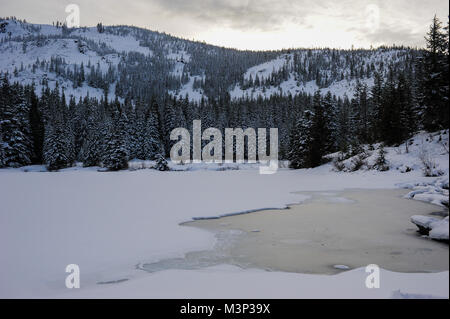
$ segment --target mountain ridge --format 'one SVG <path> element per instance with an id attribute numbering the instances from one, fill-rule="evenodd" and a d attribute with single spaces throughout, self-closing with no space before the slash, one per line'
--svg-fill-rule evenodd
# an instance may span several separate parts
<path id="1" fill-rule="evenodd" d="M 45 78 L 52 88 L 58 82 L 67 94 L 79 98 L 87 94 L 99 98 L 108 93 L 111 100 L 117 97 L 121 100 L 141 96 L 143 89 L 134 90 L 129 87 L 139 87 L 144 79 L 152 88 L 150 93 L 143 96 L 169 94 L 183 99 L 188 94 L 190 100 L 200 103 L 202 99 L 218 98 L 228 93 L 232 99 L 248 98 L 255 99 L 261 96 L 264 100 L 275 95 L 297 95 L 301 93 L 312 94 L 319 89 L 325 95 L 328 91 L 342 98 L 346 94 L 351 98 L 358 80 L 370 87 L 373 83 L 373 72 L 381 72 L 385 78 L 388 70 L 387 62 L 403 71 L 420 51 L 406 47 L 379 47 L 375 49 L 342 50 L 338 49 L 294 49 L 259 51 L 232 49 L 176 37 L 160 32 L 132 26 L 106 26 L 70 29 L 60 25 L 32 24 L 18 20 L 0 19 L 0 50 L 2 57 L 0 72 L 8 72 L 24 85 Z M 83 76 L 98 77 L 97 81 L 83 79 Z M 99 70 L 91 69 L 87 64 L 100 66 Z M 38 93 L 46 83 L 36 85 Z M 52 58 L 57 60 L 54 68 L 50 66 Z"/>

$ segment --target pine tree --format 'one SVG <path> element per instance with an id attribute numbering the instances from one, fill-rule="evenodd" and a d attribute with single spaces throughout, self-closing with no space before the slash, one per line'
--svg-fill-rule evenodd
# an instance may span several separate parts
<path id="1" fill-rule="evenodd" d="M 337 140 L 338 150 L 342 152 L 347 152 L 350 142 L 350 129 L 349 124 L 351 104 L 346 94 L 344 94 L 343 100 L 338 100 L 338 105 L 337 136 Z"/>
<path id="2" fill-rule="evenodd" d="M 158 106 L 155 100 L 152 100 L 150 107 L 147 112 L 145 119 L 144 136 L 143 151 L 144 149 L 145 159 L 156 159 L 158 154 L 164 154 L 164 149 L 162 146 L 159 128 L 159 117 Z"/>
<path id="3" fill-rule="evenodd" d="M 86 127 L 87 132 L 80 151 L 80 159 L 85 167 L 96 166 L 100 166 L 102 159 L 102 155 L 104 144 L 103 136 L 107 135 L 106 134 L 105 129 L 105 124 L 99 120 L 101 120 L 99 115 L 96 110 L 91 110 L 88 116 Z"/>
<path id="4" fill-rule="evenodd" d="M 290 149 L 288 154 L 288 158 L 290 162 L 290 167 L 296 169 L 303 168 L 312 167 L 311 152 L 312 145 L 313 141 L 313 137 L 311 133 L 312 130 L 314 113 L 309 110 L 306 110 L 301 117 L 297 120 L 295 125 L 291 131 L 290 142 Z"/>
<path id="5" fill-rule="evenodd" d="M 53 171 L 68 167 L 72 164 L 73 160 L 71 156 L 71 149 L 75 146 L 72 142 L 74 138 L 71 138 L 70 134 L 67 130 L 67 127 L 59 122 L 54 123 L 50 124 L 46 127 L 45 133 L 44 148 L 43 156 L 48 170 Z"/>
<path id="6" fill-rule="evenodd" d="M 4 167 L 6 164 L 6 155 L 4 151 L 5 147 L 3 140 L 1 130 L 1 126 L 0 128 L 0 168 Z"/>
<path id="7" fill-rule="evenodd" d="M 400 107 L 399 98 L 397 92 L 397 87 L 392 68 L 389 72 L 388 77 L 383 87 L 382 104 L 382 108 L 380 114 L 380 133 L 381 141 L 386 143 L 388 145 L 393 145 L 402 142 L 401 131 L 401 126 Z"/>
<path id="8" fill-rule="evenodd" d="M 155 169 L 156 169 L 160 171 L 168 171 L 169 169 L 167 161 L 161 154 L 158 154 L 156 157 L 156 164 Z"/>
<path id="9" fill-rule="evenodd" d="M 128 168 L 128 148 L 126 144 L 126 124 L 127 120 L 126 116 L 123 111 L 118 108 L 115 112 L 113 122 L 110 126 L 107 138 L 104 152 L 103 157 L 103 165 L 109 170 L 114 171 Z"/>
<path id="10" fill-rule="evenodd" d="M 374 84 L 371 89 L 369 102 L 371 106 L 370 109 L 370 121 L 369 125 L 371 133 L 370 141 L 372 142 L 380 140 L 381 136 L 382 123 L 383 111 L 383 80 L 381 76 L 378 72 L 374 72 Z"/>
<path id="11" fill-rule="evenodd" d="M 398 130 L 399 138 L 399 142 L 411 137 L 411 135 L 415 132 L 417 128 L 416 119 L 416 112 L 414 107 L 414 103 L 411 88 L 411 84 L 408 82 L 403 73 L 401 73 L 398 78 L 397 85 L 397 92 L 400 121 L 400 126 Z"/>
<path id="12" fill-rule="evenodd" d="M 369 110 L 367 89 L 367 85 L 363 84 L 358 81 L 356 86 L 355 93 L 355 97 L 352 99 L 351 108 L 350 120 L 351 134 L 353 134 L 358 143 L 367 143 L 369 140 L 368 136 L 369 118 Z"/>
<path id="13" fill-rule="evenodd" d="M 329 131 L 324 112 L 320 91 L 318 91 L 314 94 L 313 103 L 313 112 L 311 132 L 312 138 L 312 143 L 310 147 L 310 161 L 309 167 L 314 167 L 318 166 L 322 164 L 322 159 L 325 154 L 325 151 L 327 140 L 329 137 Z"/>
<path id="14" fill-rule="evenodd" d="M 41 113 L 39 104 L 39 100 L 35 93 L 35 89 L 34 84 L 29 90 L 28 96 L 30 107 L 29 114 L 31 134 L 32 138 L 32 164 L 41 164 L 43 161 L 43 147 L 45 134 L 45 130 L 42 111 Z"/>
<path id="15" fill-rule="evenodd" d="M 173 100 L 168 98 L 168 102 L 166 102 L 164 117 L 164 132 L 165 150 L 168 156 L 172 145 L 177 141 L 170 141 L 170 135 L 173 129 L 180 127 L 186 128 L 187 124 L 179 102 L 178 103 L 175 98 Z"/>
<path id="16" fill-rule="evenodd" d="M 325 139 L 324 151 L 327 153 L 332 153 L 336 151 L 338 147 L 338 118 L 337 116 L 338 112 L 336 102 L 329 91 L 324 98 L 322 102 L 323 106 L 324 118 L 326 125 L 324 133 Z"/>
<path id="17" fill-rule="evenodd" d="M 1 91 L 2 95 L 1 117 L 0 122 L 4 143 L 4 150 L 6 166 L 17 167 L 31 164 L 32 152 L 32 145 L 29 118 L 29 106 L 25 98 L 23 88 L 16 84 L 10 86 L 5 76 L 3 80 Z"/>
<path id="18" fill-rule="evenodd" d="M 384 148 L 383 144 L 380 144 L 378 151 L 378 155 L 374 164 L 374 168 L 375 168 L 380 171 L 385 171 L 389 170 L 389 166 L 387 161 L 385 157 L 386 156 L 386 152 Z"/>
<path id="19" fill-rule="evenodd" d="M 449 85 L 448 76 L 448 32 L 446 34 L 439 19 L 435 16 L 426 37 L 426 49 L 421 59 L 423 69 L 422 72 L 423 77 L 421 83 L 422 97 L 421 102 L 424 109 L 423 122 L 425 129 L 432 131 L 449 127 L 448 87 Z"/>

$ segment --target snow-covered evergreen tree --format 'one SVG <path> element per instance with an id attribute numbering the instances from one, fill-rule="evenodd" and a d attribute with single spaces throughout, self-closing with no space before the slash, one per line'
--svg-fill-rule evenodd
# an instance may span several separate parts
<path id="1" fill-rule="evenodd" d="M 382 127 L 383 107 L 383 80 L 379 72 L 374 72 L 374 84 L 370 92 L 370 123 L 369 125 L 371 133 L 370 141 L 372 142 L 381 139 L 380 131 Z"/>
<path id="2" fill-rule="evenodd" d="M 161 154 L 158 154 L 156 157 L 156 162 L 155 169 L 159 170 L 160 171 L 168 171 L 169 169 L 167 161 Z"/>
<path id="3" fill-rule="evenodd" d="M 115 112 L 113 122 L 110 126 L 105 146 L 103 157 L 103 165 L 109 170 L 114 171 L 128 168 L 128 147 L 126 144 L 126 134 L 127 120 L 126 116 L 123 111 L 119 109 Z"/>
<path id="4" fill-rule="evenodd" d="M 48 170 L 53 171 L 68 167 L 73 163 L 72 150 L 74 146 L 73 137 L 67 127 L 60 122 L 56 122 L 51 125 L 46 126 L 43 157 Z"/>
<path id="5" fill-rule="evenodd" d="M 6 158 L 4 150 L 5 149 L 5 145 L 3 141 L 1 130 L 1 127 L 0 130 L 0 168 L 5 166 L 6 164 Z"/>
<path id="6" fill-rule="evenodd" d="M 422 75 L 421 83 L 422 95 L 421 102 L 424 109 L 423 122 L 425 129 L 432 131 L 439 129 L 449 128 L 449 110 L 448 103 L 449 73 L 448 64 L 449 58 L 448 49 L 449 45 L 448 38 L 448 32 L 443 29 L 441 21 L 435 16 L 426 37 L 426 49 L 421 59 Z"/>
<path id="7" fill-rule="evenodd" d="M 1 92 L 2 96 L 0 108 L 1 108 L 1 117 L 0 122 L 4 143 L 4 149 L 6 166 L 17 167 L 30 164 L 32 156 L 32 144 L 29 119 L 29 106 L 24 95 L 23 88 L 16 83 L 11 86 L 5 76 L 2 83 Z"/>
<path id="8" fill-rule="evenodd" d="M 156 159 L 158 154 L 165 154 L 164 149 L 161 140 L 159 129 L 159 117 L 158 106 L 155 101 L 152 101 L 149 109 L 148 109 L 145 121 L 144 133 L 143 150 L 145 155 L 145 159 Z"/>
<path id="9" fill-rule="evenodd" d="M 338 115 L 337 102 L 332 96 L 330 91 L 325 96 L 322 101 L 324 116 L 324 120 L 326 124 L 325 131 L 324 130 L 325 142 L 324 149 L 325 153 L 331 153 L 335 152 L 338 148 Z"/>
<path id="10" fill-rule="evenodd" d="M 375 168 L 380 171 L 385 171 L 389 170 L 389 165 L 386 159 L 386 155 L 387 153 L 382 143 L 381 143 L 378 149 L 378 152 L 377 157 L 374 164 L 374 168 Z"/>
<path id="11" fill-rule="evenodd" d="M 296 169 L 310 167 L 312 167 L 311 152 L 312 145 L 313 141 L 312 130 L 314 113 L 309 110 L 305 110 L 303 114 L 297 121 L 291 132 L 290 141 L 290 150 L 288 154 L 288 158 L 290 162 L 290 167 Z"/>
<path id="12" fill-rule="evenodd" d="M 91 111 L 87 123 L 87 133 L 80 151 L 80 159 L 85 167 L 94 166 L 100 166 L 102 159 L 102 155 L 104 144 L 104 140 L 103 138 L 106 134 L 105 124 L 101 122 L 99 116 L 97 112 Z"/>
<path id="13" fill-rule="evenodd" d="M 322 99 L 320 91 L 318 91 L 314 94 L 313 103 L 313 112 L 311 132 L 309 133 L 312 137 L 312 142 L 309 148 L 310 150 L 310 164 L 306 167 L 314 167 L 318 166 L 322 164 L 322 159 L 325 154 L 326 150 L 326 146 L 330 137 L 328 124 L 326 120 L 324 108 L 322 103 Z"/>

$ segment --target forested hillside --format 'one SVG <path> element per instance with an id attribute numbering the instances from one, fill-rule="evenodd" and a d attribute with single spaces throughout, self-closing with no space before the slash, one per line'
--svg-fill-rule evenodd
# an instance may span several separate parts
<path id="1" fill-rule="evenodd" d="M 70 29 L 58 22 L 53 25 L 35 25 L 12 18 L 0 20 L 0 75 L 1 79 L 0 114 L 0 166 L 19 166 L 44 163 L 52 170 L 68 167 L 78 160 L 86 166 L 104 166 L 110 169 L 124 169 L 130 159 L 151 159 L 168 155 L 172 142 L 169 138 L 172 129 L 178 127 L 190 128 L 194 119 L 202 120 L 202 128 L 251 127 L 279 128 L 280 159 L 290 159 L 292 168 L 313 167 L 323 163 L 323 155 L 339 151 L 350 156 L 357 154 L 360 145 L 381 142 L 391 146 L 400 143 L 422 128 L 431 131 L 449 128 L 448 100 L 448 22 L 446 28 L 435 18 L 427 35 L 427 48 L 383 47 L 369 50 L 295 49 L 280 51 L 239 51 L 176 38 L 168 35 L 134 27 L 120 26 Z"/>

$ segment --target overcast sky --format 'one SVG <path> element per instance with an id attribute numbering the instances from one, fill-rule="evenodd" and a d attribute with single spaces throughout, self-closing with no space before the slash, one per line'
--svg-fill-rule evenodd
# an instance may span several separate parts
<path id="1" fill-rule="evenodd" d="M 185 38 L 205 41 L 214 44 L 242 49 L 277 49 L 295 47 L 331 47 L 340 48 L 377 46 L 383 44 L 401 44 L 413 46 L 422 46 L 424 35 L 435 13 L 442 20 L 447 21 L 449 6 L 447 0 L 338 0 L 207 0 L 75 0 L 71 1 L 59 0 L 0 0 L 0 16 L 14 16 L 35 23 L 50 23 L 57 20 L 64 21 L 66 16 L 65 7 L 72 2 L 80 6 L 80 25 L 91 26 L 101 21 L 104 25 L 121 24 L 134 25 L 168 33 Z"/>

